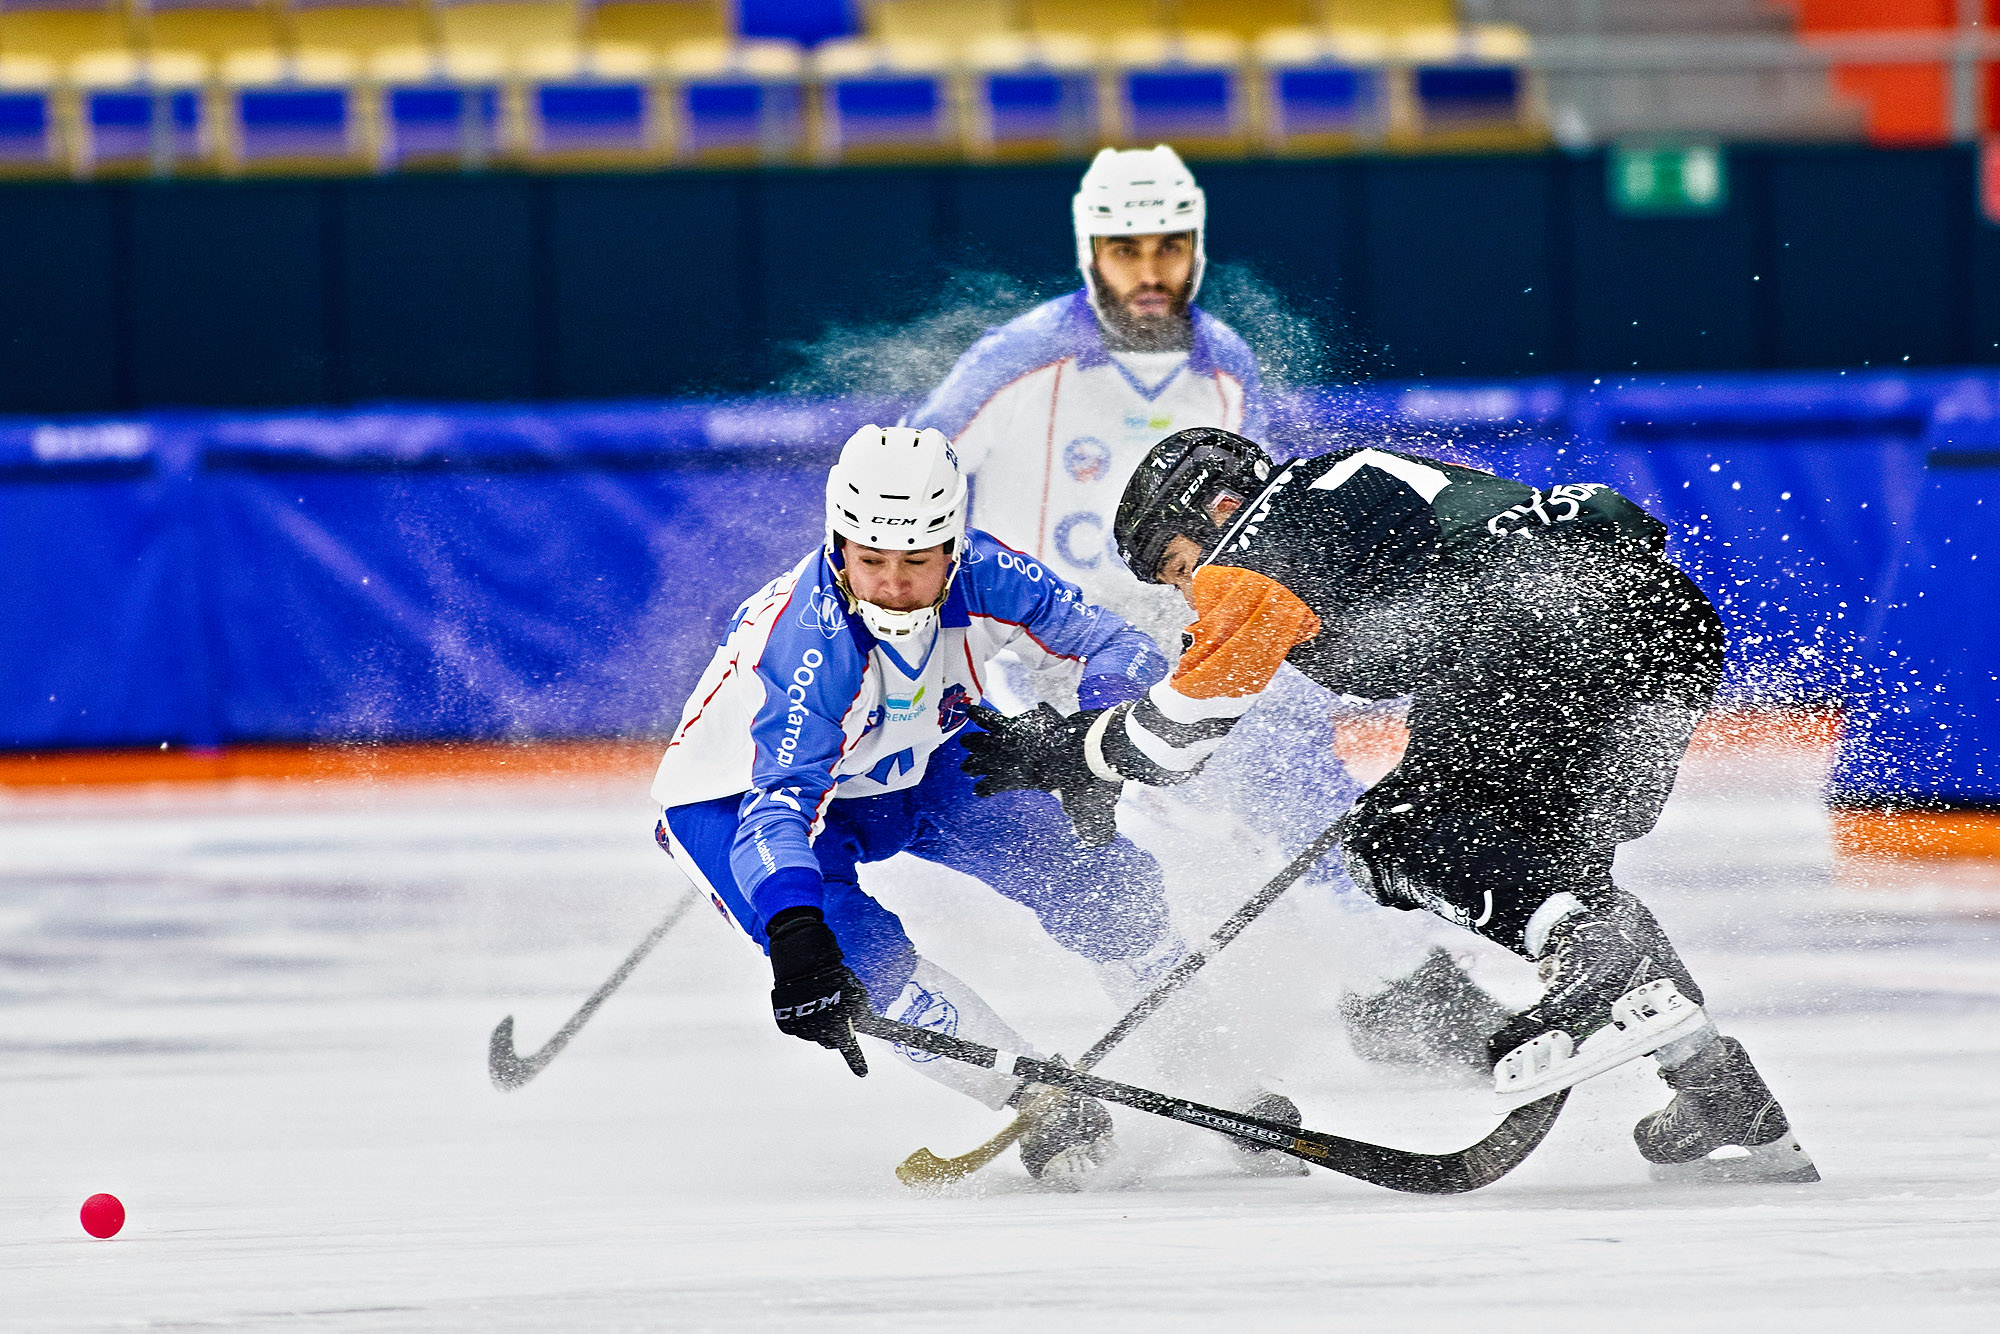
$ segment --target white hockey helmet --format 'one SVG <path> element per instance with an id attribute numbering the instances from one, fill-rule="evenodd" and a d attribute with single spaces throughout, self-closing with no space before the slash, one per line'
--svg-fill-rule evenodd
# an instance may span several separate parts
<path id="1" fill-rule="evenodd" d="M 826 545 L 831 554 L 838 538 L 884 551 L 921 550 L 952 542 L 951 564 L 936 602 L 912 611 L 891 611 L 854 597 L 843 569 L 840 577 L 850 605 L 875 637 L 893 642 L 910 638 L 931 626 L 955 575 L 966 529 L 968 486 L 946 438 L 938 430 L 869 425 L 860 428 L 847 440 L 827 480 Z"/>
<path id="2" fill-rule="evenodd" d="M 1205 268 L 1205 195 L 1173 148 L 1163 144 L 1150 149 L 1101 149 L 1086 172 L 1072 204 L 1078 262 L 1093 308 L 1098 307 L 1092 238 L 1108 236 L 1165 234 L 1189 231 L 1194 232 L 1194 256 L 1187 299 L 1191 303 L 1199 289 Z"/>

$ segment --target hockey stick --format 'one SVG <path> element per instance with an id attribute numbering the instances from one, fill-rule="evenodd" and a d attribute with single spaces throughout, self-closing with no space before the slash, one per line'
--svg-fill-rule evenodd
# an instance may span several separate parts
<path id="1" fill-rule="evenodd" d="M 1280 872 L 1213 932 L 1207 945 L 1186 957 L 1068 1069 L 1087 1073 L 1135 1027 L 1157 1010 L 1339 841 L 1337 822 L 1294 857 Z M 897 1178 L 912 1188 L 936 1187 L 958 1181 L 987 1165 L 1018 1140 L 1055 1101 L 1055 1094 L 1046 1091 L 1020 1110 L 1016 1117 L 993 1138 L 962 1156 L 944 1160 L 925 1147 L 911 1154 L 896 1169 Z"/>
<path id="2" fill-rule="evenodd" d="M 539 1050 L 524 1058 L 515 1053 L 512 1015 L 506 1016 L 496 1027 L 489 1042 L 489 1073 L 495 1085 L 504 1091 L 521 1087 L 547 1066 L 674 925 L 703 897 L 701 890 L 690 888 L 610 976 Z"/>
<path id="3" fill-rule="evenodd" d="M 1495 1130 L 1473 1146 L 1447 1154 L 1425 1154 L 1340 1137 L 1198 1104 L 1142 1088 L 1102 1079 L 1060 1063 L 1007 1053 L 930 1030 L 903 1024 L 870 1014 L 853 1021 L 856 1031 L 976 1066 L 1007 1071 L 1018 1078 L 1110 1102 L 1221 1133 L 1388 1189 L 1423 1194 L 1458 1194 L 1490 1185 L 1520 1164 L 1546 1136 L 1566 1101 L 1568 1089 L 1511 1111 Z"/>

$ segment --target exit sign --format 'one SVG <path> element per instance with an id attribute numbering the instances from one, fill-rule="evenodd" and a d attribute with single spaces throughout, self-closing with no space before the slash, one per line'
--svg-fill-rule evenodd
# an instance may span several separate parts
<path id="1" fill-rule="evenodd" d="M 1617 213 L 1634 216 L 1685 216 L 1719 212 L 1727 202 L 1727 187 L 1723 153 L 1718 145 L 1647 145 L 1619 146 L 1613 149 L 1608 160 L 1607 185 L 1611 207 Z"/>

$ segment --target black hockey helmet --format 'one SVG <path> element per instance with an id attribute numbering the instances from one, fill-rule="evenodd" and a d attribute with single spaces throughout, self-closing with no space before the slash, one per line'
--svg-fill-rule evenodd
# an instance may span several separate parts
<path id="1" fill-rule="evenodd" d="M 1213 514 L 1216 503 L 1227 497 L 1246 503 L 1263 490 L 1273 471 L 1273 462 L 1261 446 L 1246 438 L 1221 429 L 1203 427 L 1180 431 L 1160 441 L 1140 464 L 1125 487 L 1113 526 L 1118 554 L 1141 581 L 1158 582 L 1159 565 L 1173 536 L 1185 536 L 1196 543 L 1206 558 L 1220 538 L 1226 524 Z"/>

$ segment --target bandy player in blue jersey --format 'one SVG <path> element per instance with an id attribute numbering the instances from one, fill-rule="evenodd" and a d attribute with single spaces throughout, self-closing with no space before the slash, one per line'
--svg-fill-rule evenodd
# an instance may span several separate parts
<path id="1" fill-rule="evenodd" d="M 1080 696 L 1096 709 L 1140 698 L 1168 667 L 1152 641 L 1025 554 L 965 525 L 967 488 L 948 443 L 938 432 L 866 426 L 849 439 L 828 478 L 826 542 L 744 602 L 685 708 L 652 790 L 663 809 L 658 838 L 680 866 L 770 958 L 773 1014 L 780 1030 L 840 1051 L 858 1076 L 868 1070 L 851 1027 L 860 1007 L 1013 1051 L 1034 1052 L 968 985 L 918 953 L 897 916 L 862 888 L 857 868 L 902 852 L 968 874 L 1031 910 L 1053 940 L 1092 963 L 1113 1001 L 1130 1006 L 1187 952 L 1170 922 L 1158 864 L 1115 830 L 1111 807 L 1069 807 L 1048 793 L 1015 791 L 981 799 L 962 767 L 969 707 L 984 699 L 986 663 L 1007 649 L 1035 662 L 1074 661 L 1081 669 Z M 1099 1103 L 1067 1096 L 1021 1138 L 1023 1161 L 1036 1178 L 1072 1187 L 1110 1159 L 1111 1119 Z M 1024 1106 L 1034 1093 L 1011 1078 L 896 1047 L 902 1062 L 993 1107 Z M 1296 1108 L 1274 1094 L 1255 1104 L 1259 1115 L 1297 1118 Z M 1244 1155 L 1249 1170 L 1274 1171 L 1257 1154 Z"/>
<path id="2" fill-rule="evenodd" d="M 974 344 L 908 423 L 947 434 L 971 479 L 973 514 L 980 527 L 1032 556 L 1177 656 L 1188 609 L 1173 591 L 1141 581 L 1118 557 L 1111 533 L 1118 500 L 1136 467 L 1159 440 L 1181 430 L 1208 426 L 1260 438 L 1267 410 L 1255 358 L 1241 336 L 1194 304 L 1206 267 L 1206 197 L 1177 153 L 1164 144 L 1148 150 L 1102 150 L 1085 173 L 1071 208 L 1081 289 L 1029 311 Z M 1241 726 L 1249 742 L 1231 750 L 1179 796 L 1140 792 L 1127 798 L 1169 828 L 1199 824 L 1211 843 L 1247 839 L 1289 858 L 1361 792 L 1334 749 L 1333 696 L 1286 666 Z M 1335 894 L 1349 920 L 1334 942 L 1336 970 L 1349 990 L 1341 1009 L 1356 1050 L 1370 1057 L 1484 1067 L 1487 1037 L 1506 1015 L 1463 971 L 1440 928 L 1381 910 L 1358 895 L 1335 858 L 1308 874 Z M 995 692 L 1012 711 L 1047 701 L 1065 713 L 1077 706 L 1074 664 L 1001 662 L 990 668 Z M 1140 838 L 1166 856 L 1168 843 L 1135 824 Z"/>

